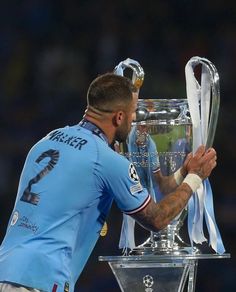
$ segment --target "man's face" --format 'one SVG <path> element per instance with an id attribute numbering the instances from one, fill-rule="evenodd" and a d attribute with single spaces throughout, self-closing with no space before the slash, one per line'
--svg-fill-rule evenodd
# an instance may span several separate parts
<path id="1" fill-rule="evenodd" d="M 138 93 L 133 93 L 133 99 L 130 106 L 124 113 L 124 119 L 122 123 L 117 129 L 116 133 L 115 138 L 118 142 L 125 142 L 131 129 L 131 125 L 134 120 L 135 122 L 136 117 L 136 113 L 138 97 Z"/>

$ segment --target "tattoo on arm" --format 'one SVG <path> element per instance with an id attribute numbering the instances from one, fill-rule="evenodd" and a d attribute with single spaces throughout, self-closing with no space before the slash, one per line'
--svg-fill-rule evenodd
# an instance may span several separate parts
<path id="1" fill-rule="evenodd" d="M 169 193 L 174 191 L 178 186 L 175 180 L 174 175 L 166 176 L 162 175 L 161 172 L 158 172 L 154 174 L 156 181 L 160 188 L 160 191 L 165 195 L 169 194 Z"/>
<path id="2" fill-rule="evenodd" d="M 191 189 L 188 185 L 184 183 L 179 186 L 175 191 L 176 192 L 171 193 L 163 198 L 159 203 L 155 203 L 152 198 L 150 202 L 143 210 L 132 215 L 132 216 L 140 225 L 149 230 L 155 231 L 159 231 L 168 225 L 180 212 L 186 205 L 192 193 Z"/>

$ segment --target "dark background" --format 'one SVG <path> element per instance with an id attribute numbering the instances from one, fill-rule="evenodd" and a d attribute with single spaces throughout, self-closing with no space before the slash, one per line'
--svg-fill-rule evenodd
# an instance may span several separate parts
<path id="1" fill-rule="evenodd" d="M 27 152 L 36 141 L 54 128 L 76 123 L 81 119 L 86 103 L 86 92 L 89 84 L 97 75 L 111 70 L 121 61 L 129 57 L 139 61 L 146 73 L 144 83 L 140 93 L 140 98 L 181 98 L 186 97 L 184 68 L 188 60 L 195 55 L 207 58 L 213 62 L 217 68 L 220 76 L 221 92 L 221 107 L 214 146 L 218 153 L 218 166 L 210 178 L 214 194 L 215 210 L 217 220 L 227 252 L 233 257 L 229 260 L 200 260 L 197 281 L 197 291 L 203 292 L 234 291 L 236 268 L 235 260 L 236 222 L 235 167 L 235 100 L 236 34 L 236 1 L 194 1 L 188 0 L 158 1 L 122 0 L 118 1 L 68 0 L 27 0 L 17 1 L 0 1 L 0 142 L 0 240 L 2 240 L 14 201 L 19 177 Z M 119 255 L 118 244 L 122 216 L 114 206 L 108 219 L 109 231 L 107 236 L 100 239 L 79 281 L 76 291 L 95 291 L 114 292 L 119 290 L 108 264 L 98 262 L 98 255 Z"/>

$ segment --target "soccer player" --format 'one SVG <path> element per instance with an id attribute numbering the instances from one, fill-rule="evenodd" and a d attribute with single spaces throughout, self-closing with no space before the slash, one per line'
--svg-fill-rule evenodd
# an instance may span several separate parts
<path id="1" fill-rule="evenodd" d="M 87 95 L 87 107 L 83 120 L 78 124 L 54 130 L 32 147 L 26 159 L 21 175 L 15 204 L 4 239 L 0 248 L 0 291 L 50 291 L 57 292 L 74 290 L 74 286 L 86 262 L 94 247 L 113 201 L 117 204 L 121 211 L 131 216 L 147 229 L 157 231 L 165 227 L 186 205 L 191 195 L 199 186 L 202 180 L 208 177 L 216 164 L 216 152 L 212 148 L 206 151 L 202 145 L 194 155 L 190 155 L 181 170 L 181 175 L 186 176 L 182 182 L 179 176 L 173 176 L 171 180 L 175 179 L 176 189 L 165 197 L 160 203 L 155 203 L 146 189 L 141 184 L 134 166 L 130 161 L 113 150 L 110 146 L 115 141 L 125 141 L 131 128 L 131 123 L 135 118 L 138 94 L 133 84 L 128 78 L 108 73 L 96 78 L 89 87 Z"/>

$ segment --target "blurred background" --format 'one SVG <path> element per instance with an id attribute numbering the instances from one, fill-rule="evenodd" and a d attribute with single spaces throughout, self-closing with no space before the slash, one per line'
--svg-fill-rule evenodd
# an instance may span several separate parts
<path id="1" fill-rule="evenodd" d="M 20 173 L 27 153 L 34 143 L 54 128 L 77 123 L 82 117 L 86 103 L 86 93 L 89 83 L 99 74 L 111 71 L 121 61 L 129 57 L 139 61 L 146 73 L 144 83 L 140 93 L 140 98 L 186 98 L 184 67 L 192 56 L 206 57 L 214 63 L 220 75 L 221 95 L 221 108 L 214 146 L 218 153 L 218 166 L 211 177 L 211 182 L 214 194 L 215 214 L 227 252 L 231 254 L 231 259 L 223 260 L 200 260 L 199 265 L 196 291 L 204 292 L 235 291 L 236 260 L 236 200 L 234 162 L 236 158 L 235 113 L 235 97 L 236 39 L 236 1 L 194 1 L 188 0 L 158 1 L 122 0 L 118 1 L 98 0 L 24 0 L 20 1 L 0 1 L 0 8 L 0 153 L 0 242 L 3 238 L 11 211 L 13 207 Z M 83 292 L 97 291 L 112 292 L 119 291 L 118 285 L 107 263 L 98 262 L 98 255 L 119 255 L 118 243 L 122 218 L 121 214 L 114 205 L 108 219 L 108 235 L 100 239 L 76 287 L 76 291 Z"/>

